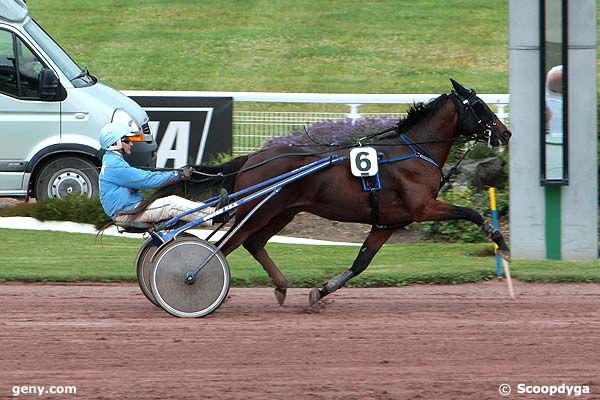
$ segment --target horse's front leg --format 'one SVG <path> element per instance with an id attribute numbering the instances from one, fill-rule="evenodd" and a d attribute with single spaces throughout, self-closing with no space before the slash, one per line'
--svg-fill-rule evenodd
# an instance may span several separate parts
<path id="1" fill-rule="evenodd" d="M 348 280 L 358 275 L 365 270 L 381 247 L 389 238 L 394 231 L 393 229 L 383 229 L 372 227 L 360 250 L 358 255 L 349 269 L 326 282 L 321 289 L 313 288 L 309 294 L 309 303 L 312 307 L 322 299 L 322 298 L 344 286 Z"/>
<path id="2" fill-rule="evenodd" d="M 431 200 L 426 207 L 419 211 L 413 214 L 413 218 L 416 222 L 431 221 L 458 220 L 467 220 L 477 225 L 498 247 L 497 254 L 507 260 L 510 258 L 510 252 L 501 232 L 495 228 L 488 222 L 484 220 L 483 216 L 473 209 L 466 207 L 457 206 L 436 200 Z"/>

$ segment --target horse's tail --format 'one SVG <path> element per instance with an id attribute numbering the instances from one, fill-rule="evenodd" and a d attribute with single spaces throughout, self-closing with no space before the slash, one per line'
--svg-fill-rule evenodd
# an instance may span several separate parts
<path id="1" fill-rule="evenodd" d="M 102 247 L 103 245 L 102 238 L 105 230 L 116 223 L 112 219 L 111 221 L 103 225 L 98 225 L 97 223 L 95 227 L 98 231 L 95 237 L 95 244 L 100 238 L 100 243 Z"/>

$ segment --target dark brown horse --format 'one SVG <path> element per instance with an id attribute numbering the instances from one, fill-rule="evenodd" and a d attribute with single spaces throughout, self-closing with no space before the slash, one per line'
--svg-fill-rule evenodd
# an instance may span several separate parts
<path id="1" fill-rule="evenodd" d="M 278 268 L 265 249 L 267 241 L 285 227 L 300 212 L 308 212 L 331 220 L 369 224 L 373 226 L 350 269 L 324 283 L 323 287 L 311 291 L 309 301 L 311 305 L 340 288 L 350 279 L 364 271 L 381 247 L 395 231 L 414 222 L 463 219 L 473 222 L 497 244 L 501 255 L 508 258 L 509 252 L 501 233 L 495 229 L 474 209 L 445 203 L 436 199 L 442 176 L 441 168 L 447 160 L 451 147 L 459 138 L 488 141 L 491 145 L 506 144 L 512 134 L 508 129 L 476 94 L 452 80 L 454 90 L 449 94 L 444 94 L 427 104 L 419 103 L 410 109 L 407 117 L 400 121 L 395 131 L 374 137 L 369 144 L 379 153 L 381 190 L 375 195 L 364 191 L 359 178 L 351 175 L 349 162 L 337 164 L 284 187 L 268 204 L 258 210 L 225 244 L 222 250 L 226 256 L 241 245 L 255 257 L 272 279 L 279 304 L 283 304 L 290 282 Z M 322 158 L 324 154 L 313 148 L 293 147 L 277 147 L 235 159 L 228 163 L 212 168 L 200 167 L 199 171 L 206 173 L 222 173 L 226 178 L 223 184 L 231 192 L 241 190 Z M 240 221 L 260 199 L 240 206 L 236 211 L 236 221 Z M 189 192 L 192 196 L 204 188 L 204 183 L 195 188 L 189 185 Z M 347 155 L 349 150 L 339 148 L 329 153 Z"/>

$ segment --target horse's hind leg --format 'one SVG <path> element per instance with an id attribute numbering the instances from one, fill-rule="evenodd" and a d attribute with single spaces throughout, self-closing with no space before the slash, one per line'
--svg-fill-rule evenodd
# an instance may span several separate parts
<path id="1" fill-rule="evenodd" d="M 291 282 L 278 268 L 267 252 L 264 247 L 270 238 L 276 234 L 292 220 L 295 213 L 281 215 L 269 221 L 267 225 L 258 231 L 249 236 L 243 243 L 244 248 L 260 263 L 271 278 L 275 286 L 275 296 L 279 304 L 283 306 L 286 296 L 287 288 L 290 286 Z"/>
<path id="2" fill-rule="evenodd" d="M 358 275 L 365 270 L 384 243 L 389 239 L 394 230 L 390 229 L 380 229 L 373 226 L 360 250 L 358 255 L 349 269 L 326 282 L 321 289 L 313 288 L 309 294 L 309 305 L 313 306 L 324 297 L 344 286 L 349 279 Z"/>

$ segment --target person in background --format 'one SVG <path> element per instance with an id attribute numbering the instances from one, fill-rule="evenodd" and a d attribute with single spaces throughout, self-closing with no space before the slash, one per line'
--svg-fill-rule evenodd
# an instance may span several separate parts
<path id="1" fill-rule="evenodd" d="M 563 86 L 562 75 L 563 69 L 562 65 L 558 65 L 551 68 L 546 75 L 545 89 L 546 107 L 546 131 L 545 135 L 546 151 L 546 173 L 545 175 L 547 179 L 563 179 Z"/>
<path id="2" fill-rule="evenodd" d="M 99 140 L 102 149 L 106 150 L 102 160 L 102 166 L 99 178 L 100 199 L 104 212 L 119 225 L 125 225 L 136 222 L 153 223 L 166 220 L 203 205 L 201 202 L 196 202 L 174 195 L 156 199 L 141 211 L 135 209 L 144 198 L 139 190 L 155 189 L 191 178 L 193 171 L 192 167 L 185 167 L 175 171 L 151 171 L 143 170 L 129 166 L 123 155 L 129 155 L 134 144 L 131 140 L 132 136 L 142 135 L 142 132 L 132 132 L 128 124 L 122 123 L 108 123 L 101 130 Z M 214 207 L 208 207 L 183 217 L 183 221 L 193 221 L 215 211 Z M 227 192 L 222 189 L 221 198 L 218 208 L 228 204 Z M 213 222 L 209 220 L 204 222 L 202 226 L 210 226 Z"/>
<path id="3" fill-rule="evenodd" d="M 562 77 L 562 65 L 558 65 L 550 69 L 546 77 L 546 88 L 545 93 L 547 106 L 550 112 L 550 115 L 548 129 L 550 134 L 557 134 L 562 137 L 563 126 L 562 125 L 563 92 Z"/>

